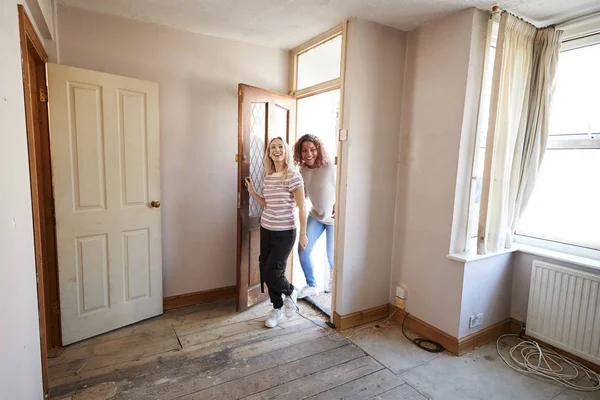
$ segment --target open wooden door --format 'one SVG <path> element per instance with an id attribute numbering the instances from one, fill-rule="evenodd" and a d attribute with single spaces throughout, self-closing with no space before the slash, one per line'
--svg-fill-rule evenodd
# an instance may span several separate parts
<path id="1" fill-rule="evenodd" d="M 130 78 L 49 63 L 47 67 L 49 95 L 50 134 L 55 203 L 60 299 L 63 346 L 163 313 L 162 272 L 159 151 L 159 99 L 158 84 Z"/>
<path id="2" fill-rule="evenodd" d="M 294 97 L 246 85 L 240 83 L 238 94 L 238 153 L 235 158 L 238 163 L 238 200 L 237 285 L 238 292 L 237 301 L 237 310 L 241 311 L 268 298 L 267 289 L 265 285 L 265 293 L 261 293 L 259 264 L 260 244 L 260 217 L 263 208 L 251 197 L 242 182 L 249 175 L 253 180 L 257 192 L 261 193 L 264 173 L 263 160 L 268 140 L 274 137 L 283 137 L 291 147 L 295 137 L 296 101 Z M 288 260 L 287 276 L 290 281 L 292 275 L 291 264 Z"/>

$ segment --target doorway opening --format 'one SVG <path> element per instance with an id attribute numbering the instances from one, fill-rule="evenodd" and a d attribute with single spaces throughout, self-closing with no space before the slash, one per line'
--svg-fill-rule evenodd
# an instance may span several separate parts
<path id="1" fill-rule="evenodd" d="M 340 169 L 336 166 L 341 163 L 339 129 L 343 114 L 343 84 L 345 64 L 345 48 L 347 21 L 291 51 L 290 74 L 290 84 L 291 90 L 289 94 L 277 93 L 240 83 L 238 93 L 238 151 L 234 158 L 238 166 L 237 277 L 237 310 L 242 311 L 266 300 L 266 292 L 262 292 L 259 268 L 260 239 L 259 232 L 261 208 L 249 195 L 243 184 L 245 177 L 251 177 L 260 195 L 263 172 L 262 161 L 269 138 L 278 137 L 286 138 L 291 150 L 303 134 L 316 135 L 326 148 L 329 155 L 328 165 L 333 165 L 333 174 L 337 183 L 331 188 L 333 198 L 339 197 Z M 335 294 L 336 268 L 335 257 L 327 257 L 326 234 L 321 234 L 312 252 L 318 290 L 322 294 L 303 297 L 307 302 L 326 315 L 332 326 L 335 309 Z M 306 285 L 306 279 L 296 244 L 289 257 L 286 276 L 299 291 Z M 327 212 L 328 221 L 321 221 L 335 232 L 337 228 L 333 215 L 333 203 Z M 333 247 L 335 251 L 336 236 L 334 232 Z M 310 208 L 310 193 L 306 200 Z M 329 259 L 333 260 L 331 269 Z"/>
<path id="2" fill-rule="evenodd" d="M 344 23 L 307 42 L 291 51 L 291 74 L 290 81 L 292 93 L 297 101 L 296 141 L 306 134 L 315 135 L 320 139 L 334 165 L 336 180 L 335 194 L 339 193 L 339 132 L 342 120 L 343 100 L 343 81 L 345 65 L 346 24 Z M 333 242 L 328 245 L 334 249 L 328 249 L 326 229 L 317 239 L 310 255 L 317 294 L 304 297 L 303 300 L 326 315 L 333 324 L 332 316 L 335 305 L 335 280 L 337 266 L 334 257 L 327 257 L 328 250 L 334 253 L 337 241 L 335 232 Z M 301 268 L 294 268 L 293 285 L 300 288 L 307 286 L 306 277 L 297 252 L 294 256 L 294 264 Z M 325 218 L 321 222 L 335 230 L 335 220 Z M 312 208 L 310 192 L 308 193 L 307 204 L 308 210 Z M 332 267 L 329 258 L 333 258 Z"/>

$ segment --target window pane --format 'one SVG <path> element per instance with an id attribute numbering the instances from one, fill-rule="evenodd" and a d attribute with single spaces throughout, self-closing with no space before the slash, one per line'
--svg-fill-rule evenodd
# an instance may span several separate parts
<path id="1" fill-rule="evenodd" d="M 332 158 L 337 155 L 337 136 L 339 112 L 340 90 L 338 89 L 298 100 L 297 113 L 297 136 L 299 137 L 305 134 L 312 134 L 318 136 L 324 143 L 327 151 Z"/>
<path id="2" fill-rule="evenodd" d="M 592 248 L 600 249 L 600 181 L 597 174 L 600 169 L 600 149 L 549 150 L 545 154 L 538 179 L 528 206 L 521 218 L 519 233 L 540 238 Z"/>
<path id="3" fill-rule="evenodd" d="M 288 110 L 285 109 L 275 104 L 274 109 L 274 115 L 273 126 L 272 137 L 281 137 L 287 142 L 289 141 L 288 134 Z"/>
<path id="4" fill-rule="evenodd" d="M 481 147 L 485 147 L 487 137 L 487 133 L 489 125 L 489 114 L 491 102 L 492 80 L 494 68 L 495 56 L 496 48 L 492 46 L 489 50 L 489 56 L 486 67 L 486 79 L 483 83 L 482 88 L 481 100 L 479 114 L 480 112 L 480 123 L 478 135 L 478 142 Z"/>
<path id="5" fill-rule="evenodd" d="M 298 58 L 298 75 L 297 89 L 299 90 L 340 77 L 341 59 L 341 52 L 342 36 L 340 35 L 302 54 Z"/>
<path id="6" fill-rule="evenodd" d="M 564 134 L 585 134 L 589 132 L 596 133 L 600 132 L 600 80 L 600 44 L 567 51 L 560 52 L 556 80 L 556 89 L 551 110 L 549 131 L 551 135 Z"/>
<path id="7" fill-rule="evenodd" d="M 485 158 L 486 148 L 484 147 L 478 149 L 477 162 L 474 169 L 474 176 L 478 178 L 482 178 L 483 176 L 485 162 Z"/>
<path id="8" fill-rule="evenodd" d="M 481 200 L 482 184 L 482 179 L 478 177 L 473 183 L 473 199 L 469 213 L 472 217 L 469 221 L 470 225 L 469 230 L 471 237 L 477 238 L 480 207 Z"/>
<path id="9" fill-rule="evenodd" d="M 266 115 L 267 103 L 251 103 L 250 129 L 251 133 L 250 140 L 250 174 L 257 192 L 262 195 L 264 168 L 263 160 L 265 152 L 266 122 Z M 262 206 L 258 203 L 250 195 L 249 212 L 250 217 L 259 216 L 262 211 Z"/>

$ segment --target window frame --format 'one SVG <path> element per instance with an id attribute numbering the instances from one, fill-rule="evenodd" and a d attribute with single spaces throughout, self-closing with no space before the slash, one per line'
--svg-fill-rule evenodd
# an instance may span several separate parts
<path id="1" fill-rule="evenodd" d="M 473 209 L 476 193 L 476 184 L 479 179 L 483 180 L 483 175 L 478 178 L 476 169 L 479 164 L 479 160 L 480 156 L 479 152 L 480 148 L 486 148 L 481 146 L 482 141 L 486 141 L 489 127 L 489 121 L 482 121 L 482 105 L 486 103 L 483 96 L 491 97 L 491 87 L 489 92 L 485 92 L 486 77 L 491 81 L 493 77 L 494 66 L 489 66 L 489 60 L 491 56 L 491 49 L 496 52 L 499 24 L 497 17 L 491 15 L 488 24 L 483 61 L 483 71 L 479 102 L 478 119 L 476 128 L 472 160 L 467 217 L 466 231 L 464 247 L 464 251 L 468 252 L 477 247 L 477 241 L 478 229 L 477 224 L 473 230 L 472 227 L 474 221 L 479 221 L 479 209 L 475 213 Z M 485 153 L 483 157 L 485 161 Z"/>
<path id="2" fill-rule="evenodd" d="M 300 99 L 323 93 L 329 91 L 338 89 L 342 90 L 343 84 L 343 79 L 345 71 L 347 20 L 326 32 L 295 48 L 290 51 L 290 80 L 289 84 L 290 90 L 290 95 Z M 340 63 L 340 76 L 331 80 L 326 81 L 298 90 L 298 69 L 299 57 L 303 54 L 318 47 L 323 44 L 337 38 L 339 35 L 342 39 L 342 51 Z"/>

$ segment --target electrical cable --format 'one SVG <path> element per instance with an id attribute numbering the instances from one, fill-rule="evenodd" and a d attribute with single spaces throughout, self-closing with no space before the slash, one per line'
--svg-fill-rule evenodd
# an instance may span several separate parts
<path id="1" fill-rule="evenodd" d="M 502 338 L 510 336 L 519 337 L 519 335 L 513 334 L 507 334 L 499 337 L 496 344 L 497 353 L 508 366 L 519 373 L 533 375 L 554 381 L 570 389 L 589 392 L 600 390 L 600 375 L 594 371 L 578 362 L 561 355 L 547 347 L 540 344 L 534 341 L 527 340 L 523 340 L 511 348 L 509 352 L 513 365 L 500 353 L 500 342 Z M 583 386 L 576 384 L 584 375 L 587 376 L 594 386 Z M 573 371 L 567 371 L 562 365 L 567 364 Z M 515 354 L 520 354 L 520 360 Z"/>
<path id="2" fill-rule="evenodd" d="M 433 353 L 437 353 L 445 351 L 445 349 L 441 344 L 429 339 L 425 338 L 412 338 L 408 337 L 405 331 L 404 327 L 406 318 L 409 314 L 408 312 L 404 318 L 402 324 L 402 332 L 405 337 L 414 344 L 418 347 L 426 351 Z M 382 325 L 388 322 L 395 314 L 399 309 L 396 309 L 393 313 L 388 316 L 385 320 L 374 325 L 367 325 L 363 327 L 356 329 L 348 336 L 344 336 L 342 331 L 338 332 L 333 329 L 330 330 L 327 336 L 330 340 L 337 342 L 342 341 L 347 339 L 349 340 L 358 332 L 367 329 Z M 333 333 L 337 334 L 342 337 L 339 339 L 333 339 L 330 337 Z M 301 314 L 305 319 L 306 317 Z"/>
<path id="3" fill-rule="evenodd" d="M 406 338 L 418 347 L 424 350 L 432 353 L 436 353 L 443 352 L 445 349 L 441 344 L 432 340 L 425 338 L 410 338 L 405 332 L 404 327 L 406 319 L 410 313 L 406 313 L 403 319 L 402 324 L 402 332 Z"/>

